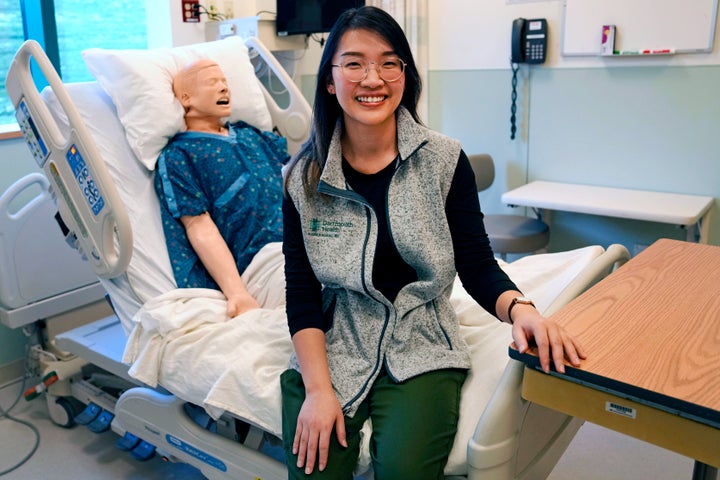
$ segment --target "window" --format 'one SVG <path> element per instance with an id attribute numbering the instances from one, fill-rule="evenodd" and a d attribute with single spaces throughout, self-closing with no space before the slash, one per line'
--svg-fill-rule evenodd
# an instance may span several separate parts
<path id="1" fill-rule="evenodd" d="M 5 87 L 5 82 L 8 69 L 15 53 L 24 40 L 22 19 L 20 8 L 20 0 L 0 0 L 0 125 L 7 124 L 15 122 L 14 109 L 7 94 Z"/>
<path id="2" fill-rule="evenodd" d="M 25 2 L 25 12 L 28 12 L 27 4 L 32 4 L 44 14 L 54 11 L 55 29 L 42 25 L 41 14 L 25 15 L 26 29 L 23 28 L 23 18 L 20 0 L 0 0 L 0 88 L 0 125 L 15 124 L 15 112 L 5 89 L 5 77 L 11 61 L 17 49 L 25 39 L 23 31 L 30 31 L 30 37 L 35 37 L 32 32 L 41 31 L 46 35 L 53 35 L 56 30 L 56 38 L 45 38 L 48 44 L 57 42 L 61 78 L 66 82 L 93 80 L 84 64 L 81 54 L 82 50 L 92 47 L 109 48 L 147 48 L 145 13 L 145 0 L 57 0 Z"/>

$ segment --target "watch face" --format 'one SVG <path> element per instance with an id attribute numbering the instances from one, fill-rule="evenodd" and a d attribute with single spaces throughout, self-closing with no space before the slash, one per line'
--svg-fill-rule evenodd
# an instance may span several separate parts
<path id="1" fill-rule="evenodd" d="M 514 300 L 518 303 L 527 304 L 533 304 L 532 300 L 528 299 L 530 298 L 522 297 L 518 297 Z"/>

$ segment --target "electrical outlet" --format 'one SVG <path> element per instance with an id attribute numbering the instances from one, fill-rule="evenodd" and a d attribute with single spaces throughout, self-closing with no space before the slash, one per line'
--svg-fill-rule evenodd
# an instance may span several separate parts
<path id="1" fill-rule="evenodd" d="M 199 0 L 181 0 L 182 8 L 182 16 L 183 22 L 188 23 L 197 23 L 200 21 L 200 17 Z"/>
<path id="2" fill-rule="evenodd" d="M 225 19 L 229 19 L 234 18 L 234 1 L 232 0 L 224 0 L 224 10 L 223 14 L 225 18 Z"/>

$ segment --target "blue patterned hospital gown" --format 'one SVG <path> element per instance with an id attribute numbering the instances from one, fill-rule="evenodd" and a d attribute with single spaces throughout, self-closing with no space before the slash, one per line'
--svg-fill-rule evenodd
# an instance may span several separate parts
<path id="1" fill-rule="evenodd" d="M 281 166 L 288 158 L 286 139 L 269 132 L 263 132 L 243 122 L 229 125 L 229 136 L 197 132 L 183 132 L 172 138 L 159 157 L 155 177 L 155 188 L 160 200 L 163 228 L 177 286 L 181 288 L 197 287 L 219 289 L 216 283 L 206 271 L 187 238 L 184 227 L 179 219 L 183 216 L 196 216 L 208 211 L 234 256 L 239 273 L 243 272 L 257 251 L 268 243 L 282 240 L 282 187 Z"/>

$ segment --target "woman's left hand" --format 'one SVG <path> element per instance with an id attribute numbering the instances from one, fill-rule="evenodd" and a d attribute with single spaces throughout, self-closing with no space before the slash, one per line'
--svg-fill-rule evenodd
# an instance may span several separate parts
<path id="1" fill-rule="evenodd" d="M 519 352 L 523 353 L 528 350 L 531 340 L 537 347 L 541 367 L 547 374 L 550 370 L 551 359 L 558 373 L 564 373 L 566 360 L 572 365 L 578 367 L 582 359 L 586 358 L 586 354 L 581 344 L 568 332 L 554 321 L 544 317 L 534 309 L 527 309 L 515 316 L 512 331 L 512 335 Z"/>

